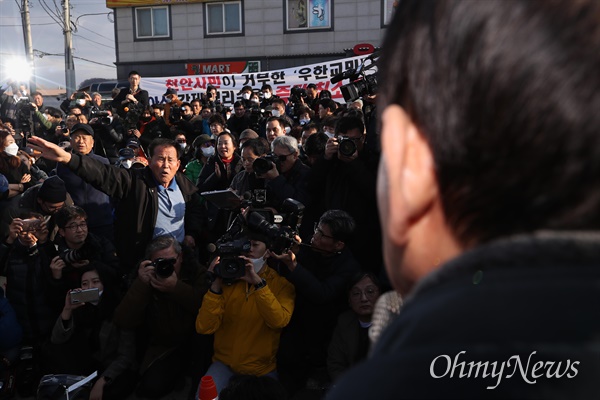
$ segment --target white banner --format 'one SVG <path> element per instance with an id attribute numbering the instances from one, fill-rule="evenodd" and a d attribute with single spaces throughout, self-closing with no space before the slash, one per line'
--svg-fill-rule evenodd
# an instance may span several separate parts
<path id="1" fill-rule="evenodd" d="M 263 84 L 271 85 L 275 95 L 287 100 L 292 87 L 297 86 L 305 87 L 311 83 L 316 84 L 318 90 L 329 90 L 332 94 L 334 101 L 345 102 L 339 88 L 348 81 L 331 84 L 330 79 L 334 76 L 351 68 L 356 69 L 367 55 L 363 55 L 314 64 L 278 70 L 251 73 L 216 75 L 191 75 L 172 77 L 148 78 L 141 78 L 140 87 L 149 92 L 150 105 L 166 103 L 163 95 L 169 87 L 176 90 L 181 101 L 191 102 L 205 92 L 208 85 L 215 86 L 219 93 L 219 99 L 225 106 L 232 106 L 234 102 L 242 98 L 237 94 L 245 85 L 251 86 L 255 90 L 260 90 Z"/>

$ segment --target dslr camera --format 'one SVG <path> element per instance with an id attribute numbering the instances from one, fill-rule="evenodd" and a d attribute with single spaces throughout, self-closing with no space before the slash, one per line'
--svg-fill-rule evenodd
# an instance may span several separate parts
<path id="1" fill-rule="evenodd" d="M 255 160 L 252 165 L 254 171 L 256 175 L 260 175 L 264 174 L 273 168 L 274 164 L 279 169 L 280 162 L 278 157 L 274 154 L 269 154 Z"/>
<path id="2" fill-rule="evenodd" d="M 94 258 L 94 252 L 91 247 L 85 244 L 79 249 L 71 249 L 67 248 L 60 252 L 59 256 L 65 263 L 70 264 L 76 263 Z"/>
<path id="3" fill-rule="evenodd" d="M 344 156 L 346 157 L 350 157 L 357 151 L 357 147 L 353 139 L 343 136 L 338 136 L 337 138 L 339 147 L 338 148 L 339 153 Z"/>
<path id="4" fill-rule="evenodd" d="M 157 258 L 150 264 L 147 266 L 153 266 L 155 269 L 155 273 L 157 277 L 162 278 L 167 278 L 173 274 L 174 270 L 174 266 L 176 262 L 176 258 Z"/>

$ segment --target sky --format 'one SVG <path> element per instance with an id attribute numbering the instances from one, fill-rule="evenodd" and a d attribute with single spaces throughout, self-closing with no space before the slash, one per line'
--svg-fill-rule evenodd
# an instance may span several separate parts
<path id="1" fill-rule="evenodd" d="M 74 56 L 90 60 L 74 59 L 77 87 L 84 79 L 95 78 L 116 79 L 114 33 L 113 15 L 102 0 L 71 0 L 71 22 L 76 23 L 77 30 L 73 35 Z M 30 14 L 33 48 L 42 52 L 61 55 L 57 56 L 46 55 L 41 58 L 34 57 L 35 74 L 37 85 L 50 89 L 65 87 L 64 40 L 62 28 L 46 11 L 47 9 L 62 16 L 61 0 L 30 0 Z M 21 0 L 0 0 L 0 83 L 7 79 L 5 67 L 12 57 L 25 57 L 25 49 L 20 12 Z M 101 13 L 103 15 L 83 15 Z"/>

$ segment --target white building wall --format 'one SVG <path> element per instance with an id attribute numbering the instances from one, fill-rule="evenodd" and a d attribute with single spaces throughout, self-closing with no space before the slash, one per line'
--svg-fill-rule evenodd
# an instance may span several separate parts
<path id="1" fill-rule="evenodd" d="M 190 61 L 244 59 L 250 60 L 262 57 L 299 56 L 339 53 L 360 43 L 369 43 L 379 47 L 385 31 L 381 27 L 381 4 L 383 0 L 333 0 L 333 31 L 284 33 L 283 0 L 244 0 L 243 7 L 244 35 L 227 37 L 204 37 L 204 22 L 203 3 L 185 4 L 174 4 L 170 6 L 172 38 L 168 40 L 134 41 L 133 8 L 116 8 L 115 13 L 117 25 L 118 63 L 136 63 L 166 61 Z"/>

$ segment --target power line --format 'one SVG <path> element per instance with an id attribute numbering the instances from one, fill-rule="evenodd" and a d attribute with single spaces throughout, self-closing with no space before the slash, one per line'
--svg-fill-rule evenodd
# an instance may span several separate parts
<path id="1" fill-rule="evenodd" d="M 31 26 L 52 25 L 55 25 L 55 23 L 32 23 Z M 22 24 L 9 25 L 1 24 L 0 23 L 0 27 L 22 27 Z"/>
<path id="2" fill-rule="evenodd" d="M 74 58 L 85 61 L 95 64 L 101 65 L 113 68 L 116 68 L 116 66 L 112 65 L 110 65 L 98 62 L 91 60 L 76 56 L 73 56 L 73 58 Z"/>
<path id="3" fill-rule="evenodd" d="M 73 36 L 83 39 L 88 41 L 114 50 L 115 48 L 111 46 L 106 45 L 90 39 L 82 36 L 78 34 L 73 34 Z"/>
<path id="4" fill-rule="evenodd" d="M 98 33 L 85 27 L 81 26 L 78 27 L 81 28 L 94 34 L 101 37 L 106 39 L 112 42 L 114 40 L 111 38 L 109 38 Z"/>

